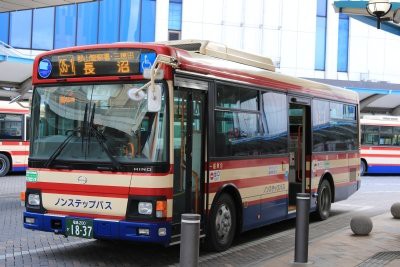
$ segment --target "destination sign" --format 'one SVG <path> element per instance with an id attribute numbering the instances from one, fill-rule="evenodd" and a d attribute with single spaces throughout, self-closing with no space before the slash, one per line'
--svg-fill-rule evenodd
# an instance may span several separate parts
<path id="1" fill-rule="evenodd" d="M 151 50 L 135 49 L 107 49 L 105 50 L 85 50 L 67 53 L 46 56 L 40 59 L 38 69 L 38 79 L 45 79 L 70 78 L 80 77 L 113 76 L 142 74 L 144 68 L 150 68 L 155 60 L 156 56 L 155 52 Z"/>

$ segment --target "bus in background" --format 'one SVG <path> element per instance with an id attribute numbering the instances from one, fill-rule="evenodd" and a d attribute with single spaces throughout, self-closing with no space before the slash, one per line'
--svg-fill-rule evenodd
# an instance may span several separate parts
<path id="1" fill-rule="evenodd" d="M 32 133 L 24 217 L 24 228 L 86 238 L 130 240 L 171 245 L 180 242 L 180 222 L 182 213 L 196 213 L 202 216 L 201 235 L 211 249 L 222 251 L 230 246 L 235 235 L 241 232 L 296 216 L 296 193 L 307 192 L 312 195 L 311 208 L 322 220 L 328 218 L 332 202 L 346 199 L 359 189 L 359 140 L 358 95 L 351 91 L 276 73 L 271 59 L 236 50 L 208 41 L 179 41 L 162 44 L 150 43 L 123 43 L 75 47 L 47 52 L 38 56 L 34 61 L 32 112 Z"/>
<path id="2" fill-rule="evenodd" d="M 0 101 L 0 177 L 5 175 L 11 171 L 26 171 L 28 164 L 27 160 L 29 152 L 29 130 L 29 103 L 22 102 L 21 106 L 17 103 L 9 103 L 9 101 Z M 22 106 L 26 104 L 26 107 Z"/>
<path id="3" fill-rule="evenodd" d="M 377 173 L 383 174 L 388 173 L 400 173 L 400 117 L 385 115 L 371 115 L 365 114 L 361 116 L 361 150 L 360 154 L 361 160 L 361 164 L 360 171 L 361 175 Z"/>

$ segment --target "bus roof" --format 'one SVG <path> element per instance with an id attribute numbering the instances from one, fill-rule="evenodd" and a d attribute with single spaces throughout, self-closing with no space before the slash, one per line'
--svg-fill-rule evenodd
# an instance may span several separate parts
<path id="1" fill-rule="evenodd" d="M 159 43 L 120 43 L 97 45 L 92 45 L 59 49 L 43 53 L 36 57 L 34 65 L 34 73 L 37 73 L 39 60 L 44 57 L 60 53 L 66 53 L 75 51 L 103 49 L 122 48 L 152 49 L 158 54 L 164 54 L 176 58 L 179 66 L 178 70 L 207 76 L 213 78 L 223 79 L 241 83 L 274 89 L 295 94 L 304 94 L 327 99 L 343 101 L 358 104 L 358 94 L 349 90 L 312 81 L 277 73 L 271 59 L 238 50 L 232 49 L 224 45 L 208 41 L 189 40 L 187 41 L 174 41 Z M 106 80 L 118 80 L 118 77 L 102 77 L 68 78 L 62 82 L 80 82 Z M 37 75 L 33 75 L 33 84 L 44 83 L 52 83 L 57 82 L 54 80 L 38 80 Z M 172 80 L 172 73 L 169 67 L 165 67 L 165 77 Z"/>
<path id="2" fill-rule="evenodd" d="M 10 101 L 0 101 L 0 113 L 7 113 L 24 114 L 28 114 L 29 112 L 29 103 L 27 102 L 23 102 L 22 105 L 26 107 L 23 107 L 17 103 L 10 103 Z"/>

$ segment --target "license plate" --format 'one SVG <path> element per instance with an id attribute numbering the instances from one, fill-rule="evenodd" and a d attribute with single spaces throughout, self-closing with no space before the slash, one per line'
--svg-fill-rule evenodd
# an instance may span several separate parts
<path id="1" fill-rule="evenodd" d="M 69 236 L 73 236 L 85 238 L 93 238 L 93 221 L 91 220 L 71 219 L 67 219 L 66 222 L 66 228 L 67 226 L 66 234 Z"/>

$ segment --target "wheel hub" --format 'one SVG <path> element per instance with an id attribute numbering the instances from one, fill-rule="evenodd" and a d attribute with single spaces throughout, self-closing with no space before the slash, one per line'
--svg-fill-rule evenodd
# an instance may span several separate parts
<path id="1" fill-rule="evenodd" d="M 218 238 L 222 240 L 226 240 L 231 229 L 232 223 L 231 217 L 231 213 L 229 209 L 226 205 L 221 205 L 217 213 L 216 220 L 216 226 Z"/>

